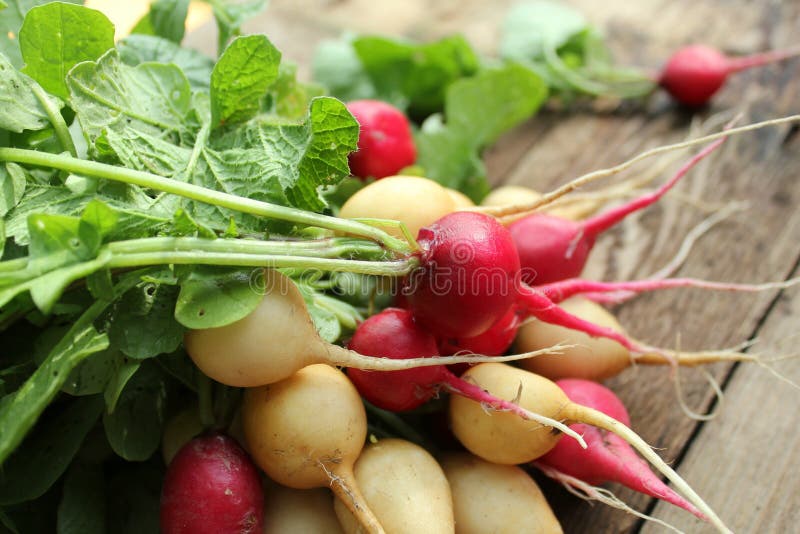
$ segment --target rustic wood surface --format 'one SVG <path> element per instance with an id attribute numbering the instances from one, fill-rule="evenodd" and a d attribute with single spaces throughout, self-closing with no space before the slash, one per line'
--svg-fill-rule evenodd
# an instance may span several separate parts
<path id="1" fill-rule="evenodd" d="M 725 400 L 718 418 L 703 424 L 686 417 L 678 405 L 671 372 L 665 368 L 633 369 L 609 382 L 630 409 L 633 427 L 672 464 L 736 532 L 793 532 L 800 519 L 800 480 L 795 474 L 800 464 L 800 431 L 795 424 L 800 394 L 759 366 L 717 364 L 708 370 L 724 386 Z M 717 206 L 733 200 L 747 200 L 750 208 L 716 227 L 695 246 L 680 275 L 737 282 L 763 282 L 796 276 L 800 248 L 800 137 L 794 128 L 778 127 L 731 139 L 723 150 L 690 174 L 673 195 L 608 234 L 601 241 L 585 274 L 597 279 L 618 280 L 647 276 L 673 258 L 683 236 L 707 214 L 684 200 L 688 196 Z M 800 113 L 800 60 L 740 74 L 718 95 L 713 108 L 692 115 L 673 106 L 662 94 L 643 107 L 602 111 L 543 112 L 502 139 L 486 154 L 492 183 L 524 184 L 545 190 L 583 173 L 618 163 L 646 148 L 685 138 L 692 123 L 729 110 L 742 111 L 747 122 Z M 745 53 L 797 44 L 800 37 L 800 2 L 728 0 L 605 0 L 574 0 L 570 2 L 606 33 L 618 61 L 656 69 L 675 47 L 700 40 L 730 52 Z M 246 26 L 246 31 L 264 32 L 307 76 L 316 44 L 345 30 L 429 39 L 460 31 L 484 54 L 494 54 L 500 23 L 511 1 L 449 0 L 272 0 L 269 10 Z M 644 296 L 615 310 L 630 334 L 653 344 L 691 349 L 729 347 L 755 337 L 763 340 L 752 349 L 765 357 L 796 353 L 797 329 L 800 319 L 800 291 L 770 291 L 757 295 L 712 294 L 704 291 L 674 290 Z M 665 531 L 625 513 L 578 500 L 547 481 L 541 481 L 567 533 Z M 612 487 L 627 502 L 687 532 L 708 532 L 710 528 L 681 511 Z M 717 401 L 702 373 L 688 369 L 679 373 L 684 399 L 692 409 L 706 413 Z M 209 23 L 188 36 L 187 43 L 213 54 L 213 27 Z M 793 359 L 773 364 L 782 373 L 800 383 L 800 364 Z M 649 172 L 656 161 L 636 166 L 635 173 Z"/>

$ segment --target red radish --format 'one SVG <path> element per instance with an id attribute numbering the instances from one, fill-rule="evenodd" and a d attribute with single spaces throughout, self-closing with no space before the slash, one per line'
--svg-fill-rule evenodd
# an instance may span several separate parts
<path id="1" fill-rule="evenodd" d="M 701 151 L 681 167 L 668 181 L 655 191 L 635 199 L 582 221 L 574 221 L 542 213 L 534 213 L 511 224 L 509 228 L 517 248 L 522 269 L 522 279 L 525 283 L 538 286 L 569 278 L 577 277 L 582 271 L 599 234 L 617 224 L 630 214 L 649 206 L 657 201 L 673 187 L 690 169 L 724 142 L 725 137 L 713 143 Z"/>
<path id="2" fill-rule="evenodd" d="M 221 532 L 243 534 L 260 534 L 263 529 L 263 494 L 260 477 L 257 469 L 250 458 L 234 439 L 221 434 L 210 434 L 195 438 L 182 447 L 170 464 L 163 483 L 160 511 L 160 529 L 163 534 L 215 534 Z"/>
<path id="3" fill-rule="evenodd" d="M 703 45 L 691 45 L 680 49 L 671 56 L 661 72 L 658 82 L 674 99 L 687 106 L 696 107 L 706 104 L 725 82 L 728 76 L 739 71 L 786 59 L 800 54 L 799 49 L 769 52 L 742 57 L 729 58 L 719 51 L 711 47 Z"/>
<path id="4" fill-rule="evenodd" d="M 349 158 L 351 173 L 358 178 L 381 178 L 397 174 L 400 170 L 413 164 L 416 160 L 416 151 L 409 122 L 403 112 L 391 105 L 377 100 L 357 100 L 347 104 L 348 109 L 355 117 L 361 126 L 357 152 L 352 153 Z"/>
<path id="5" fill-rule="evenodd" d="M 373 372 L 352 368 L 348 370 L 348 376 L 363 398 L 380 408 L 392 411 L 408 411 L 420 406 L 435 396 L 441 387 L 454 394 L 463 396 L 498 410 L 509 411 L 525 419 L 539 419 L 536 415 L 512 403 L 493 396 L 473 384 L 460 379 L 444 366 L 440 365 L 399 371 Z M 358 326 L 349 344 L 350 349 L 365 355 L 402 359 L 434 356 L 438 354 L 436 338 L 416 323 L 411 312 L 403 309 L 388 308 L 370 317 Z M 564 425 L 557 424 L 563 431 Z M 556 423 L 548 420 L 546 424 Z M 569 434 L 577 438 L 576 433 Z"/>
<path id="6" fill-rule="evenodd" d="M 629 350 L 639 353 L 652 351 L 633 342 L 623 334 L 608 328 L 598 326 L 570 314 L 557 306 L 546 295 L 527 286 L 520 279 L 519 259 L 509 231 L 494 218 L 477 212 L 454 212 L 443 217 L 429 227 L 421 229 L 418 235 L 418 241 L 422 250 L 420 254 L 421 266 L 405 280 L 403 290 L 407 294 L 409 307 L 421 324 L 438 336 L 473 337 L 484 333 L 516 305 L 522 313 L 535 316 L 543 321 L 582 331 L 592 336 L 602 336 L 617 341 Z"/>
<path id="7" fill-rule="evenodd" d="M 503 317 L 483 333 L 473 337 L 444 338 L 439 341 L 439 349 L 441 354 L 448 355 L 465 352 L 490 356 L 498 356 L 505 353 L 512 345 L 520 324 L 520 318 L 515 307 L 511 307 Z M 452 367 L 465 366 L 469 364 L 456 364 Z"/>
<path id="8" fill-rule="evenodd" d="M 662 482 L 650 469 L 646 461 L 636 454 L 627 442 L 615 434 L 587 424 L 580 423 L 569 426 L 585 438 L 589 447 L 585 449 L 575 447 L 571 440 L 561 440 L 547 453 L 535 461 L 534 465 L 540 464 L 592 485 L 599 485 L 606 482 L 617 482 L 644 494 L 664 500 L 684 509 L 703 519 L 706 517 L 692 505 Z M 612 391 L 596 382 L 579 379 L 564 379 L 556 382 L 572 402 L 595 409 L 608 415 L 629 427 L 630 418 L 624 405 Z"/>
<path id="9" fill-rule="evenodd" d="M 512 307 L 503 317 L 485 332 L 477 336 L 466 338 L 444 338 L 439 340 L 439 348 L 440 354 L 449 355 L 465 352 L 490 356 L 498 356 L 507 352 L 513 343 L 518 331 L 521 322 L 516 307 Z M 448 367 L 456 375 L 460 375 L 469 368 L 471 364 L 453 364 Z"/>
<path id="10" fill-rule="evenodd" d="M 421 323 L 437 335 L 444 337 L 473 337 L 485 332 L 509 311 L 516 300 L 520 265 L 519 258 L 511 234 L 493 217 L 474 212 L 461 211 L 448 214 L 418 232 L 417 240 L 421 248 L 421 267 L 410 274 L 403 287 L 410 308 Z"/>

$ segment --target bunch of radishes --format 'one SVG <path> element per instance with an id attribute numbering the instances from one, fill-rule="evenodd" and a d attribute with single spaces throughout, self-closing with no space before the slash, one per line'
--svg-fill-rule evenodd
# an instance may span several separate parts
<path id="1" fill-rule="evenodd" d="M 628 337 L 614 318 L 592 300 L 675 286 L 750 290 L 758 287 L 715 284 L 689 279 L 659 279 L 608 284 L 578 279 L 598 234 L 628 215 L 657 201 L 697 163 L 724 142 L 724 136 L 706 147 L 656 191 L 579 221 L 565 217 L 595 210 L 585 204 L 577 211 L 534 212 L 541 199 L 533 192 L 517 192 L 512 203 L 489 199 L 502 207 L 476 207 L 461 195 L 422 177 L 395 175 L 416 161 L 411 128 L 401 111 L 376 101 L 360 101 L 349 106 L 363 128 L 358 152 L 350 157 L 354 174 L 377 179 L 354 194 L 341 208 L 339 217 L 363 220 L 392 218 L 400 223 L 389 232 L 415 241 L 414 268 L 397 286 L 396 307 L 385 309 L 359 324 L 347 348 L 325 343 L 318 337 L 299 291 L 288 277 L 275 270 L 266 270 L 262 304 L 249 316 L 225 327 L 187 332 L 184 345 L 192 360 L 207 376 L 226 385 L 246 388 L 241 410 L 241 442 L 214 432 L 189 440 L 170 463 L 162 499 L 163 532 L 279 532 L 302 528 L 352 532 L 484 532 L 496 526 L 511 531 L 557 532 L 561 529 L 532 479 L 516 465 L 534 465 L 556 479 L 591 494 L 603 481 L 616 481 L 679 506 L 727 531 L 725 525 L 697 494 L 629 428 L 627 412 L 612 392 L 594 382 L 618 373 L 631 362 L 695 364 L 720 358 L 749 358 L 745 355 L 691 355 L 682 360 L 672 351 L 650 347 Z M 415 410 L 442 392 L 450 393 L 448 413 L 453 436 L 470 452 L 433 457 L 418 445 L 399 439 L 374 440 L 365 448 L 369 424 L 362 399 L 390 413 Z M 666 87 L 681 68 L 671 61 L 661 81 Z M 648 469 L 647 461 L 673 483 L 675 492 Z M 337 498 L 335 506 L 324 495 L 310 490 L 328 487 Z M 265 496 L 258 468 L 281 487 L 267 485 Z M 178 440 L 185 441 L 202 428 L 195 425 Z M 523 369 L 500 362 L 520 359 Z M 517 355 L 505 356 L 516 339 Z M 382 198 L 392 199 L 388 213 Z"/>

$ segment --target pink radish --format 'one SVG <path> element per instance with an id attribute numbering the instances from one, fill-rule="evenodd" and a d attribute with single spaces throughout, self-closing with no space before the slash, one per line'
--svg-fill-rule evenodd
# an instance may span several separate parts
<path id="1" fill-rule="evenodd" d="M 420 230 L 418 241 L 422 250 L 420 254 L 421 267 L 408 276 L 403 287 L 410 309 L 419 322 L 437 336 L 472 337 L 482 334 L 499 321 L 513 306 L 517 306 L 522 315 L 532 315 L 546 322 L 582 331 L 594 337 L 603 336 L 616 341 L 635 353 L 650 352 L 651 349 L 641 346 L 619 332 L 592 324 L 561 309 L 544 294 L 529 287 L 520 280 L 519 260 L 509 231 L 494 218 L 477 212 L 461 212 L 449 213 L 429 227 Z"/>
<path id="2" fill-rule="evenodd" d="M 522 269 L 522 279 L 525 283 L 538 286 L 569 278 L 577 277 L 583 269 L 598 235 L 620 222 L 628 215 L 649 206 L 657 201 L 665 194 L 694 166 L 724 142 L 724 137 L 708 146 L 683 165 L 668 181 L 655 191 L 632 200 L 620 206 L 606 211 L 582 221 L 575 221 L 541 213 L 534 213 L 511 224 L 509 228 L 517 248 Z"/>
<path id="3" fill-rule="evenodd" d="M 348 110 L 355 116 L 360 126 L 358 150 L 350 155 L 349 162 L 352 174 L 363 179 L 370 177 L 379 178 L 395 175 L 402 169 L 413 164 L 416 159 L 416 151 L 409 122 L 402 111 L 387 103 L 376 100 L 358 100 L 347 103 Z"/>
<path id="4" fill-rule="evenodd" d="M 800 54 L 800 49 L 767 52 L 743 57 L 728 57 L 712 47 L 701 45 L 691 45 L 680 49 L 671 56 L 662 70 L 658 82 L 675 100 L 687 106 L 698 107 L 706 104 L 723 85 L 729 75 L 747 69 L 783 60 Z"/>
<path id="5" fill-rule="evenodd" d="M 548 453 L 536 460 L 535 464 L 545 466 L 592 485 L 599 485 L 605 482 L 617 482 L 641 493 L 667 501 L 692 513 L 705 520 L 705 517 L 695 507 L 667 486 L 650 469 L 647 463 L 620 437 L 605 430 L 578 422 L 570 427 L 584 436 L 588 445 L 587 449 L 573 446 L 572 440 L 561 440 Z M 565 379 L 555 382 L 573 402 L 595 409 L 608 415 L 630 427 L 630 419 L 626 408 L 615 394 L 607 388 L 595 382 L 581 379 Z"/>
<path id="6" fill-rule="evenodd" d="M 210 434 L 195 438 L 182 447 L 170 464 L 163 484 L 160 513 L 160 531 L 165 534 L 197 534 L 225 532 L 235 534 L 261 534 L 263 527 L 263 495 L 260 476 L 253 462 L 234 439 L 220 434 Z"/>
<path id="7" fill-rule="evenodd" d="M 363 398 L 380 408 L 392 411 L 407 411 L 419 407 L 435 396 L 441 387 L 454 394 L 460 395 L 495 409 L 514 413 L 525 419 L 541 419 L 511 402 L 494 397 L 473 384 L 460 379 L 444 366 L 444 365 L 398 371 L 384 372 L 373 372 L 356 369 L 348 369 L 348 376 Z M 358 326 L 349 344 L 350 348 L 362 354 L 397 359 L 428 357 L 438 354 L 436 338 L 416 323 L 411 311 L 395 308 L 388 308 L 372 316 Z M 564 425 L 549 420 L 544 423 L 564 429 Z M 575 433 L 568 434 L 577 438 Z"/>
<path id="8" fill-rule="evenodd" d="M 515 307 L 513 307 L 485 332 L 477 336 L 471 337 L 444 338 L 439 341 L 439 349 L 441 354 L 448 355 L 465 352 L 490 356 L 497 356 L 505 353 L 512 345 L 520 324 L 520 318 Z M 466 364 L 455 364 L 461 366 Z"/>

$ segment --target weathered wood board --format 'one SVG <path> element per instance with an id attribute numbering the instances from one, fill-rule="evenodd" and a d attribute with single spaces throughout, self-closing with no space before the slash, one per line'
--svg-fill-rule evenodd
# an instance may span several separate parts
<path id="1" fill-rule="evenodd" d="M 717 420 L 700 424 L 684 416 L 678 404 L 669 370 L 636 368 L 609 382 L 630 408 L 634 429 L 662 453 L 737 532 L 792 532 L 800 514 L 800 483 L 794 473 L 800 462 L 800 431 L 795 427 L 799 393 L 758 366 L 714 365 L 709 371 L 725 388 L 725 401 Z M 693 172 L 672 196 L 603 237 L 586 275 L 607 280 L 633 279 L 654 272 L 673 257 L 683 236 L 708 213 L 680 199 L 691 197 L 716 205 L 735 200 L 749 202 L 749 208 L 716 227 L 695 246 L 680 275 L 739 282 L 760 282 L 796 276 L 800 247 L 800 136 L 790 127 L 778 127 L 729 140 L 723 150 Z M 605 111 L 544 112 L 506 136 L 486 154 L 492 183 L 515 183 L 545 189 L 592 170 L 616 164 L 646 148 L 685 138 L 692 121 L 730 110 L 741 111 L 747 123 L 800 112 L 800 59 L 738 75 L 722 92 L 712 108 L 693 116 L 675 107 L 661 94 L 642 107 Z M 800 38 L 800 1 L 642 0 L 638 2 L 575 0 L 571 2 L 607 33 L 618 61 L 655 69 L 676 46 L 701 40 L 730 52 L 744 53 L 796 44 Z M 268 10 L 245 29 L 267 33 L 277 46 L 307 74 L 317 42 L 346 30 L 428 39 L 460 31 L 483 53 L 493 54 L 502 17 L 512 2 L 395 0 L 273 0 Z M 756 336 L 765 340 L 753 349 L 765 356 L 794 353 L 800 314 L 800 293 L 796 290 L 749 295 L 713 294 L 701 291 L 677 290 L 644 296 L 617 309 L 619 318 L 633 336 L 653 344 L 691 349 L 729 347 Z M 663 529 L 602 505 L 590 506 L 543 482 L 566 532 L 650 532 Z M 711 531 L 687 514 L 619 489 L 618 495 L 638 510 L 646 510 L 687 532 Z M 702 374 L 689 370 L 679 374 L 685 401 L 693 409 L 704 413 L 716 401 Z M 189 35 L 186 42 L 213 53 L 213 29 L 210 24 Z M 786 376 L 800 382 L 800 363 L 791 359 L 773 364 Z M 656 162 L 637 165 L 635 173 L 648 172 Z"/>

